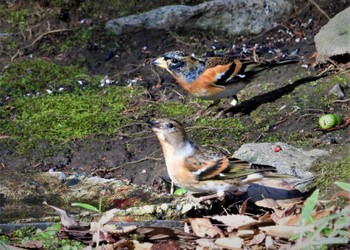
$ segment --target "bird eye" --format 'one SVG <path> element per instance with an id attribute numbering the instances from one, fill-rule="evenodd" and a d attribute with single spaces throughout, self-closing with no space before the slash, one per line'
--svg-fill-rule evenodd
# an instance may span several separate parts
<path id="1" fill-rule="evenodd" d="M 178 63 L 178 60 L 174 58 L 174 59 L 171 60 L 171 62 L 175 64 Z"/>
<path id="2" fill-rule="evenodd" d="M 171 123 L 170 123 L 168 124 L 167 125 L 168 128 L 173 128 L 175 126 Z"/>

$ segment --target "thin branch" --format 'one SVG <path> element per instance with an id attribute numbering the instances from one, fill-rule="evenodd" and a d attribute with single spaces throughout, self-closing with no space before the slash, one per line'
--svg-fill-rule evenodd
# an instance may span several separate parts
<path id="1" fill-rule="evenodd" d="M 14 56 L 11 56 L 11 61 L 13 61 L 20 53 L 23 50 L 33 46 L 40 40 L 45 36 L 55 33 L 59 33 L 63 32 L 70 31 L 70 29 L 57 29 L 59 30 L 54 30 L 45 32 L 40 35 L 30 44 L 25 46 L 18 49 Z"/>
<path id="2" fill-rule="evenodd" d="M 128 165 L 139 163 L 147 160 L 159 161 L 163 160 L 160 158 L 156 158 L 147 156 L 147 157 L 142 158 L 138 160 L 134 161 L 127 162 L 123 164 L 106 170 L 106 172 L 110 172 L 120 169 L 120 168 L 125 166 Z"/>
<path id="3" fill-rule="evenodd" d="M 331 19 L 325 11 L 313 0 L 309 0 L 309 2 L 315 6 L 318 10 L 320 12 L 329 20 Z"/>
<path id="4" fill-rule="evenodd" d="M 350 102 L 350 97 L 349 99 L 339 100 L 334 100 L 333 103 L 343 103 Z"/>

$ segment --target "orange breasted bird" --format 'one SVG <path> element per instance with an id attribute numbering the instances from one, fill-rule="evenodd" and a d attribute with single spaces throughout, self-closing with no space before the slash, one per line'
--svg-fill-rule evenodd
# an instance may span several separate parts
<path id="1" fill-rule="evenodd" d="M 197 146 L 188 140 L 187 136 L 181 123 L 170 119 L 160 119 L 149 122 L 153 131 L 157 136 L 162 148 L 168 173 L 175 185 L 186 189 L 191 192 L 200 193 L 209 193 L 210 195 L 202 197 L 200 201 L 215 198 L 224 198 L 226 192 L 236 192 L 240 186 L 254 182 L 263 180 L 265 178 L 281 178 L 286 177 L 275 173 L 275 168 L 270 166 L 255 164 L 251 163 L 219 153 L 213 152 Z"/>
<path id="2" fill-rule="evenodd" d="M 218 104 L 222 98 L 230 97 L 234 98 L 230 105 L 236 106 L 237 102 L 236 94 L 242 89 L 255 77 L 260 73 L 268 69 L 279 66 L 298 62 L 298 60 L 292 59 L 287 59 L 276 61 L 257 63 L 253 61 L 242 61 L 228 56 L 199 58 L 185 53 L 181 51 L 174 51 L 166 53 L 161 57 L 153 61 L 153 64 L 168 71 L 176 80 L 181 87 L 192 96 L 203 99 L 215 101 L 208 107 L 210 107 Z"/>

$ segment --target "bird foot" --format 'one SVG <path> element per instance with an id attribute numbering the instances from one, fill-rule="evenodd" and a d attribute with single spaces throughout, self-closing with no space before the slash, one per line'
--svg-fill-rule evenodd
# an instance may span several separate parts
<path id="1" fill-rule="evenodd" d="M 217 120 L 223 118 L 227 117 L 226 116 L 225 112 L 224 111 L 226 110 L 223 110 L 219 112 L 213 117 L 213 120 Z"/>
<path id="2" fill-rule="evenodd" d="M 223 201 L 225 197 L 226 196 L 224 196 L 217 194 L 206 195 L 204 196 L 196 197 L 191 194 L 190 193 L 191 197 L 190 198 L 193 202 L 198 203 L 199 203 L 210 200 L 217 199 L 220 201 Z"/>
<path id="3" fill-rule="evenodd" d="M 212 112 L 210 110 L 204 109 L 206 110 L 201 110 L 197 112 L 194 116 L 192 116 L 190 120 L 192 121 L 196 121 L 198 119 L 202 117 L 209 116 Z"/>
<path id="4" fill-rule="evenodd" d="M 228 117 L 228 116 L 232 115 L 232 109 L 235 107 L 231 106 L 229 107 L 228 107 L 222 110 L 215 115 L 213 119 L 216 120 L 222 118 Z"/>

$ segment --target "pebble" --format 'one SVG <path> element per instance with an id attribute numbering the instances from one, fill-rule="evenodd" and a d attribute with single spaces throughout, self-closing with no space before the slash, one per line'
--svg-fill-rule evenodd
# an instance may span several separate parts
<path id="1" fill-rule="evenodd" d="M 343 89 L 339 84 L 336 84 L 336 86 L 335 84 L 329 92 L 329 94 L 333 95 L 340 99 L 343 99 L 345 96 Z"/>

